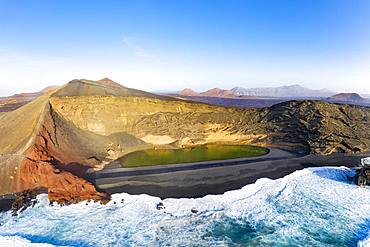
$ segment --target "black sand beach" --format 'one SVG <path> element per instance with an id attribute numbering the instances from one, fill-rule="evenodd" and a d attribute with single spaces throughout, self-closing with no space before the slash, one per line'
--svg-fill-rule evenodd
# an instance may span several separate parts
<path id="1" fill-rule="evenodd" d="M 163 199 L 168 198 L 193 198 L 202 197 L 211 194 L 221 194 L 227 191 L 239 189 L 248 184 L 254 183 L 261 178 L 277 179 L 285 176 L 295 171 L 309 167 L 332 166 L 338 166 L 355 167 L 359 165 L 361 158 L 367 156 L 368 154 L 355 155 L 335 154 L 327 156 L 305 155 L 293 153 L 275 148 L 269 148 L 270 152 L 264 156 L 229 160 L 204 162 L 184 164 L 164 165 L 151 167 L 133 168 L 117 168 L 120 166 L 114 163 L 109 165 L 104 169 L 98 172 L 91 172 L 90 179 L 96 186 L 101 191 L 111 194 L 125 192 L 131 194 L 146 194 L 159 197 Z M 11 209 L 11 206 L 17 197 L 16 194 L 5 195 L 0 197 L 0 211 L 6 211 Z M 43 189 L 40 193 L 47 193 Z"/>
<path id="2" fill-rule="evenodd" d="M 201 197 L 210 194 L 221 194 L 227 191 L 238 189 L 261 178 L 277 179 L 285 176 L 295 171 L 309 167 L 330 166 L 340 166 L 353 167 L 358 166 L 360 159 L 367 155 L 352 155 L 338 154 L 326 156 L 304 155 L 296 154 L 279 149 L 271 148 L 269 154 L 261 157 L 220 161 L 205 162 L 186 164 L 169 165 L 141 168 L 116 168 L 112 165 L 105 169 L 91 174 L 91 179 L 99 190 L 106 192 L 110 194 L 124 192 L 132 194 L 147 194 L 164 198 L 186 198 Z"/>

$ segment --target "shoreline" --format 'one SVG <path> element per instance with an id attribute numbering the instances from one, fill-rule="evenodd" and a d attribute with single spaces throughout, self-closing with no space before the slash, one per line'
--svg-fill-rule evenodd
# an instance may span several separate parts
<path id="1" fill-rule="evenodd" d="M 98 189 L 109 194 L 122 193 L 126 193 L 134 195 L 143 194 L 159 197 L 162 199 L 171 198 L 196 198 L 208 195 L 213 195 L 222 194 L 228 191 L 242 188 L 246 185 L 254 183 L 260 178 L 279 179 L 296 171 L 311 167 L 337 167 L 344 166 L 350 168 L 357 167 L 362 156 L 350 156 L 322 157 L 310 155 L 299 158 L 295 158 L 271 161 L 265 161 L 231 167 L 208 168 L 191 171 L 179 171 L 171 173 L 156 174 L 150 175 L 135 175 L 119 182 L 120 178 L 104 178 L 97 181 L 96 185 Z"/>
<path id="2" fill-rule="evenodd" d="M 338 166 L 355 167 L 359 165 L 361 157 L 367 154 L 353 155 L 336 153 L 328 156 L 304 155 L 291 152 L 276 148 L 269 147 L 269 153 L 263 156 L 228 160 L 155 166 L 151 167 L 129 168 L 119 168 L 113 164 L 100 171 L 91 173 L 89 178 L 99 191 L 109 194 L 119 193 L 123 192 L 131 194 L 146 194 L 159 197 L 163 199 L 168 198 L 193 198 L 200 197 L 211 194 L 222 194 L 228 191 L 242 188 L 244 186 L 255 182 L 261 178 L 277 179 L 285 176 L 295 171 L 310 167 L 331 166 Z"/>
<path id="3" fill-rule="evenodd" d="M 175 245 L 173 240 L 190 246 L 193 239 L 201 239 L 207 231 L 221 225 L 233 226 L 225 231 L 225 235 L 236 228 L 245 230 L 242 234 L 250 234 L 247 228 L 238 228 L 250 222 L 258 222 L 264 226 L 252 232 L 256 239 L 271 234 L 265 230 L 272 222 L 276 227 L 274 241 L 278 243 L 285 241 L 284 231 L 289 227 L 299 228 L 302 221 L 313 223 L 308 226 L 313 230 L 306 233 L 305 229 L 292 236 L 298 245 L 305 242 L 301 237 L 304 232 L 308 238 L 317 236 L 317 232 L 321 231 L 317 226 L 317 222 L 323 223 L 324 228 L 331 231 L 324 235 L 330 238 L 319 238 L 316 243 L 333 242 L 338 232 L 332 228 L 332 224 L 341 224 L 344 220 L 349 223 L 339 233 L 348 237 L 338 245 L 360 242 L 367 237 L 366 220 L 369 214 L 366 210 L 366 205 L 370 190 L 359 188 L 345 178 L 354 175 L 352 171 L 344 167 L 336 168 L 322 167 L 301 170 L 277 180 L 269 180 L 263 179 L 254 184 L 248 185 L 242 189 L 215 196 L 210 195 L 205 197 L 194 199 L 168 199 L 164 200 L 146 195 L 132 195 L 124 193 L 112 195 L 112 201 L 106 206 L 102 206 L 97 203 L 82 202 L 68 207 L 50 206 L 46 194 L 39 196 L 39 204 L 16 217 L 11 217 L 10 212 L 2 214 L 2 218 L 5 223 L 0 227 L 6 235 L 17 234 L 24 234 L 29 240 L 58 245 L 69 243 L 79 245 L 104 245 L 109 229 L 128 229 L 128 231 L 118 231 L 113 234 L 110 243 L 116 245 L 121 245 L 125 243 L 141 246 L 143 241 L 134 242 L 139 235 L 148 234 L 151 243 L 163 243 L 170 237 L 169 245 Z M 76 235 L 59 235 L 60 229 L 75 229 L 76 227 L 82 230 Z M 352 214 L 348 214 L 348 210 L 357 199 L 359 207 Z M 295 224 L 290 226 L 278 224 L 282 221 Z M 242 242 L 248 245 L 253 244 L 254 240 Z M 205 239 L 204 245 L 215 243 Z M 212 231 L 212 235 L 218 240 L 219 235 Z M 336 221 L 326 220 L 328 214 Z M 85 232 L 96 233 L 92 238 Z M 35 215 L 39 224 L 34 224 Z M 89 224 L 93 215 L 94 224 Z M 189 243 L 182 241 L 189 238 Z M 161 227 L 164 231 L 157 232 Z M 40 234 L 34 235 L 35 230 Z M 198 228 L 202 231 L 193 231 Z M 50 231 L 50 227 L 56 231 Z"/>
<path id="4" fill-rule="evenodd" d="M 319 167 L 330 166 L 337 167 L 344 166 L 350 168 L 357 167 L 361 158 L 367 155 L 365 154 L 355 155 L 337 154 L 326 156 L 307 155 L 301 156 L 281 150 L 276 153 L 276 149 L 272 149 L 266 156 L 272 156 L 270 161 L 260 156 L 260 161 L 256 161 L 256 158 L 227 160 L 222 162 L 227 164 L 225 165 L 215 163 L 215 167 L 210 166 L 200 167 L 199 169 L 181 170 L 182 167 L 194 166 L 213 162 L 200 162 L 203 164 L 185 164 L 158 166 L 150 168 L 123 168 L 102 170 L 100 174 L 100 178 L 95 174 L 90 174 L 90 178 L 98 191 L 107 193 L 109 195 L 117 193 L 126 193 L 134 195 L 145 194 L 158 197 L 162 199 L 171 198 L 197 198 L 209 195 L 215 195 L 222 194 L 228 191 L 239 189 L 246 185 L 255 183 L 260 178 L 278 179 L 290 174 L 295 171 L 310 167 Z M 14 193 L 0 196 L 0 212 L 4 211 L 8 211 L 12 209 L 12 205 L 22 193 Z M 135 173 L 127 176 L 110 177 L 108 173 L 116 171 L 121 172 L 124 170 Z M 159 173 L 147 174 L 141 170 L 154 170 L 169 169 L 174 167 L 176 171 L 163 171 Z M 273 159 L 281 151 L 290 154 L 288 158 Z M 46 189 L 32 191 L 32 193 L 42 194 L 47 193 Z M 103 176 L 108 174 L 108 178 Z M 248 164 L 248 159 L 251 160 Z"/>

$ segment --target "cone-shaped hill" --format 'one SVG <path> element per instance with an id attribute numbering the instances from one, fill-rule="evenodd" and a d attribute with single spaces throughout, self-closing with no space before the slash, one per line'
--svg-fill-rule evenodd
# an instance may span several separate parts
<path id="1" fill-rule="evenodd" d="M 70 82 L 65 86 L 56 92 L 52 95 L 56 97 L 71 96 L 115 96 L 126 97 L 126 96 L 154 98 L 165 99 L 169 100 L 173 98 L 158 95 L 135 89 L 125 87 L 107 78 L 98 81 L 84 80 L 74 80 Z"/>
<path id="2" fill-rule="evenodd" d="M 365 107 L 333 104 L 316 101 L 291 101 L 261 109 L 237 109 L 190 102 L 169 97 L 161 96 L 134 89 L 124 87 L 108 79 L 98 81 L 82 80 L 74 80 L 62 87 L 48 92 L 20 108 L 0 115 L 0 195 L 41 187 L 49 188 L 49 199 L 63 202 L 105 198 L 103 193 L 97 192 L 94 186 L 85 179 L 86 170 L 90 168 L 99 169 L 111 161 L 133 151 L 150 148 L 154 145 L 167 144 L 178 147 L 216 142 L 267 145 L 273 144 L 318 154 L 329 154 L 335 152 L 366 152 L 370 146 L 370 109 Z"/>

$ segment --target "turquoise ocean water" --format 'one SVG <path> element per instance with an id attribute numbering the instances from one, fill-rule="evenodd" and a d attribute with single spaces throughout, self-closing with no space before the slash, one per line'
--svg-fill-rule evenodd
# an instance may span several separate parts
<path id="1" fill-rule="evenodd" d="M 83 202 L 78 204 L 63 207 L 56 205 L 50 206 L 46 195 L 38 196 L 39 203 L 14 217 L 8 212 L 0 213 L 0 246 L 204 246 L 370 246 L 370 188 L 361 188 L 349 182 L 348 176 L 354 176 L 354 171 L 347 168 L 309 168 L 291 174 L 278 180 L 260 179 L 254 184 L 248 185 L 239 190 L 231 191 L 221 195 L 209 195 L 203 198 L 193 199 L 165 199 L 144 195 L 131 195 L 123 193 L 113 195 L 113 200 L 107 205 Z M 163 202 L 164 208 L 157 210 L 158 202 Z"/>

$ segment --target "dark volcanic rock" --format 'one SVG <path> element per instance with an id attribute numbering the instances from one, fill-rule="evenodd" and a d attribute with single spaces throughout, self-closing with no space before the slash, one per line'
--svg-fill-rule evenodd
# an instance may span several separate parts
<path id="1" fill-rule="evenodd" d="M 12 194 L 10 195 L 1 195 L 0 198 L 0 212 L 4 211 L 8 211 L 12 208 L 12 204 L 15 200 L 16 199 L 16 195 Z"/>
<path id="2" fill-rule="evenodd" d="M 159 210 L 165 209 L 165 207 L 162 202 L 160 202 L 156 205 L 156 209 Z"/>
<path id="3" fill-rule="evenodd" d="M 198 210 L 196 209 L 191 209 L 191 212 L 195 214 L 199 213 L 198 212 Z"/>
<path id="4" fill-rule="evenodd" d="M 275 105 L 273 107 L 265 109 L 266 114 L 265 116 L 268 127 L 271 131 L 277 131 L 281 135 L 271 136 L 271 142 L 274 143 L 284 142 L 302 144 L 310 153 L 323 154 L 328 154 L 338 152 L 355 153 L 367 151 L 370 146 L 370 127 L 369 122 L 370 116 L 370 112 L 369 108 L 356 106 L 333 104 L 317 101 L 291 101 Z"/>
<path id="5" fill-rule="evenodd" d="M 49 189 L 45 188 L 36 188 L 38 189 L 28 190 L 24 190 L 24 191 L 12 194 L 4 195 L 0 196 L 0 212 L 3 211 L 7 211 L 11 210 L 14 216 L 23 211 L 29 207 L 33 207 L 37 202 L 37 198 L 36 200 L 37 195 L 42 194 L 47 194 Z"/>

